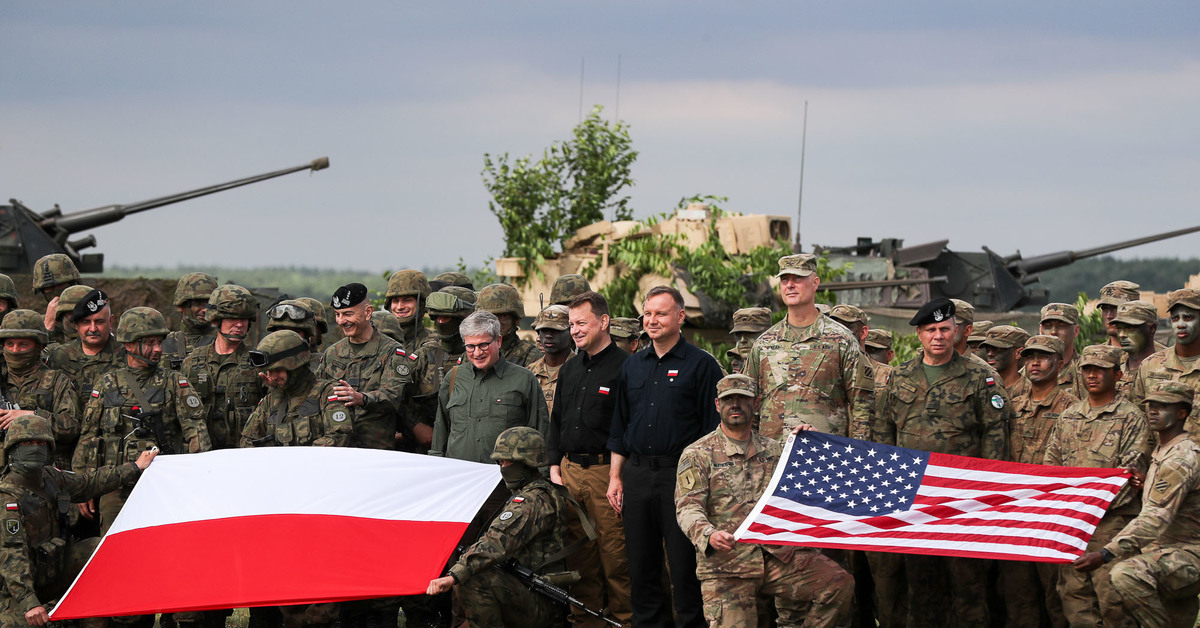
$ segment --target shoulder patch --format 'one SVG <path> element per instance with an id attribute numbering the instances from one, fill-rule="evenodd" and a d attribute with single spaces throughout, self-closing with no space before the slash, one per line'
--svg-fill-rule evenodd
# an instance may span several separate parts
<path id="1" fill-rule="evenodd" d="M 514 503 L 522 503 L 526 499 L 522 496 L 517 495 L 519 496 L 514 496 L 511 501 Z"/>
<path id="2" fill-rule="evenodd" d="M 414 352 L 413 354 L 409 354 L 408 357 L 411 361 L 415 361 L 419 359 L 418 358 L 417 356 Z"/>
<path id="3" fill-rule="evenodd" d="M 19 508 L 18 503 L 6 503 L 6 510 L 9 511 L 17 511 Z"/>
<path id="4" fill-rule="evenodd" d="M 15 535 L 19 533 L 20 529 L 20 524 L 19 520 L 13 519 L 5 519 L 5 529 L 7 533 L 11 535 Z"/>
<path id="5" fill-rule="evenodd" d="M 995 385 L 995 383 L 996 383 L 994 378 L 990 376 L 989 376 L 985 378 L 985 381 L 986 385 L 990 387 Z"/>
<path id="6" fill-rule="evenodd" d="M 337 411 L 331 417 L 334 422 L 339 423 L 345 421 L 348 415 L 343 411 Z"/>
<path id="7" fill-rule="evenodd" d="M 178 381 L 178 385 L 182 388 L 186 388 L 190 386 L 189 382 L 185 379 L 181 379 Z"/>
<path id="8" fill-rule="evenodd" d="M 94 398 L 98 398 L 100 397 L 100 393 L 97 389 L 93 389 L 90 395 Z"/>
<path id="9" fill-rule="evenodd" d="M 329 395 L 326 400 L 326 401 L 330 402 L 337 401 L 338 399 L 338 395 L 334 394 L 333 395 Z"/>
<path id="10" fill-rule="evenodd" d="M 189 407 L 194 408 L 198 408 L 201 404 L 200 399 L 194 395 L 188 395 L 186 399 L 186 403 Z"/>
<path id="11" fill-rule="evenodd" d="M 397 347 L 395 350 L 396 355 L 402 356 L 406 356 L 407 355 L 404 349 Z"/>
<path id="12" fill-rule="evenodd" d="M 409 366 L 405 364 L 399 364 L 396 368 L 397 373 L 402 376 L 406 376 L 410 374 L 411 370 Z"/>
<path id="13" fill-rule="evenodd" d="M 697 486 L 698 482 L 697 474 L 695 468 L 689 467 L 679 471 L 677 480 L 678 482 L 679 488 L 686 492 L 689 492 Z"/>
<path id="14" fill-rule="evenodd" d="M 513 513 L 510 511 L 504 511 L 499 517 L 499 521 L 505 521 L 513 517 Z"/>
<path id="15" fill-rule="evenodd" d="M 992 396 L 990 402 L 993 407 L 997 409 L 1002 409 L 1005 404 L 1005 400 L 1001 395 L 997 394 Z"/>

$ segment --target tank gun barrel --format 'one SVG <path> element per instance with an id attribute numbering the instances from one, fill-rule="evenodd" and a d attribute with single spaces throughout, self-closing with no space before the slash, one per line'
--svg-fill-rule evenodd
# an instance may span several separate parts
<path id="1" fill-rule="evenodd" d="M 887 287 L 892 287 L 925 284 L 943 283 L 947 281 L 947 276 L 936 276 L 927 278 L 851 281 L 834 281 L 820 284 L 819 290 L 838 291 Z"/>
<path id="2" fill-rule="evenodd" d="M 1067 250 L 1033 257 L 1025 259 L 1016 259 L 1007 264 L 1008 268 L 1019 276 L 1032 274 L 1069 265 L 1078 260 L 1097 256 L 1128 248 L 1172 238 L 1200 231 L 1200 226 L 1186 228 L 1137 238 L 1092 248 L 1079 251 L 1071 251 Z"/>

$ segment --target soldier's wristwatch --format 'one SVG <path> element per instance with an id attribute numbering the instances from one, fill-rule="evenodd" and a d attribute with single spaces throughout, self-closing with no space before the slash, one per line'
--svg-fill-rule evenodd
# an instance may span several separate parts
<path id="1" fill-rule="evenodd" d="M 1104 564 L 1107 564 L 1112 561 L 1115 557 L 1113 553 L 1106 548 L 1101 548 L 1100 552 Z"/>

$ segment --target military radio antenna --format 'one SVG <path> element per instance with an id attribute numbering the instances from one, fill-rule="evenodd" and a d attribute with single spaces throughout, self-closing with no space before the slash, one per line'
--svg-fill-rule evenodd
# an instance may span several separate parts
<path id="1" fill-rule="evenodd" d="M 795 241 L 793 247 L 794 254 L 801 252 L 801 229 L 802 207 L 805 162 L 806 142 L 807 116 L 808 103 L 805 100 L 804 105 L 802 129 L 802 145 L 800 171 L 796 229 L 795 232 Z"/>

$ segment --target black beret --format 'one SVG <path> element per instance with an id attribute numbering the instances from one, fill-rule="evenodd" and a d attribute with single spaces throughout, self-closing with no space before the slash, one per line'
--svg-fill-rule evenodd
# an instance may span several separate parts
<path id="1" fill-rule="evenodd" d="M 335 292 L 330 303 L 333 309 L 340 309 L 354 306 L 363 302 L 367 297 L 368 291 L 365 285 L 358 283 L 351 283 L 338 288 Z"/>
<path id="2" fill-rule="evenodd" d="M 910 325 L 917 326 L 933 323 L 940 322 L 947 319 L 953 319 L 955 312 L 955 307 L 953 302 L 947 298 L 937 298 L 928 302 L 919 309 L 909 322 Z"/>
<path id="3" fill-rule="evenodd" d="M 80 301 L 76 304 L 71 313 L 71 322 L 77 322 L 86 317 L 96 313 L 103 309 L 110 302 L 107 294 L 97 289 L 93 289 Z"/>

